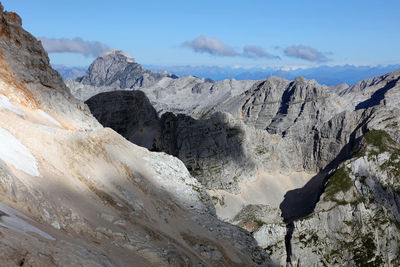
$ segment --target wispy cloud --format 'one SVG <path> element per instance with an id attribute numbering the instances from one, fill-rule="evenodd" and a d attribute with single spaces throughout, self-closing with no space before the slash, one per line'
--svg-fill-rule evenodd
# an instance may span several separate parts
<path id="1" fill-rule="evenodd" d="M 182 45 L 189 48 L 193 49 L 195 52 L 202 53 L 207 53 L 212 55 L 225 56 L 238 56 L 239 54 L 232 48 L 218 39 L 216 38 L 215 38 L 202 35 L 191 41 L 185 41 Z"/>
<path id="2" fill-rule="evenodd" d="M 78 37 L 73 39 L 61 38 L 53 38 L 39 37 L 39 40 L 41 40 L 43 46 L 48 53 L 78 53 L 83 55 L 86 57 L 96 57 L 107 51 L 111 49 L 108 46 L 102 43 L 95 41 L 86 41 Z"/>
<path id="3" fill-rule="evenodd" d="M 257 58 L 276 59 L 280 59 L 280 57 L 278 56 L 273 55 L 269 53 L 262 48 L 258 46 L 255 46 L 247 45 L 243 47 L 243 56 L 253 58 Z"/>
<path id="4" fill-rule="evenodd" d="M 289 57 L 302 59 L 305 60 L 313 62 L 325 62 L 330 60 L 325 55 L 326 53 L 321 52 L 314 48 L 308 46 L 300 45 L 294 45 L 288 47 L 284 50 L 284 54 Z"/>
<path id="5" fill-rule="evenodd" d="M 243 47 L 243 52 L 238 52 L 230 46 L 226 44 L 217 38 L 201 35 L 193 40 L 185 41 L 182 46 L 189 48 L 198 53 L 206 53 L 212 55 L 218 56 L 233 57 L 242 57 L 251 58 L 258 59 L 256 58 L 274 59 L 278 59 L 280 58 L 269 53 L 259 46 L 247 45 Z"/>

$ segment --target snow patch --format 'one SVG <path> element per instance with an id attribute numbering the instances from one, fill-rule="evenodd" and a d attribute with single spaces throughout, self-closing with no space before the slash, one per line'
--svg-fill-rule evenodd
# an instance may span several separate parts
<path id="1" fill-rule="evenodd" d="M 35 125 L 40 129 L 50 132 L 53 132 L 58 129 L 51 127 L 40 124 Z"/>
<path id="2" fill-rule="evenodd" d="M 44 111 L 39 109 L 39 110 L 35 111 L 39 114 L 49 122 L 61 128 L 62 128 L 62 125 L 56 120 L 51 116 Z"/>
<path id="3" fill-rule="evenodd" d="M 0 95 L 0 110 L 4 110 L 2 109 L 8 110 L 22 116 L 24 116 L 24 112 L 19 108 L 12 103 L 10 101 L 7 97 L 1 94 Z"/>
<path id="4" fill-rule="evenodd" d="M 20 170 L 30 175 L 40 177 L 40 175 L 37 162 L 34 156 L 30 152 L 28 148 L 24 145 L 16 138 L 6 130 L 0 127 L 0 159 Z"/>
<path id="5" fill-rule="evenodd" d="M 4 227 L 19 233 L 26 234 L 30 232 L 37 234 L 49 240 L 56 240 L 55 238 L 32 225 L 25 221 L 32 220 L 20 212 L 0 202 L 0 211 L 6 215 L 0 215 L 0 225 Z"/>

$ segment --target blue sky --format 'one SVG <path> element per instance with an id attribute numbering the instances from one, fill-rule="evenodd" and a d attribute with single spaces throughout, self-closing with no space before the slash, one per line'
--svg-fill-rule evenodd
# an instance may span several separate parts
<path id="1" fill-rule="evenodd" d="M 4 9 L 17 12 L 22 18 L 24 28 L 36 36 L 47 40 L 49 50 L 58 52 L 49 54 L 53 64 L 61 64 L 73 66 L 82 66 L 90 64 L 97 53 L 103 49 L 114 48 L 123 50 L 132 56 L 141 64 L 165 65 L 274 66 L 307 66 L 353 64 L 357 65 L 396 64 L 400 63 L 400 17 L 398 13 L 400 9 L 400 1 L 394 0 L 380 1 L 376 0 L 296 1 L 216 1 L 156 1 L 152 0 L 140 1 L 81 1 L 14 0 L 3 1 Z M 60 53 L 72 49 L 81 53 Z"/>

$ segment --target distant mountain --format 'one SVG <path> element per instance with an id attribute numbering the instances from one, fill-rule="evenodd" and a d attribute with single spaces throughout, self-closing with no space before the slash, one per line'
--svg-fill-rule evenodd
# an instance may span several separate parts
<path id="1" fill-rule="evenodd" d="M 400 68 L 400 64 L 395 65 L 391 65 L 385 66 L 380 65 L 374 66 L 355 66 L 351 65 L 337 66 L 321 66 L 316 68 L 302 69 L 298 69 L 290 72 L 293 76 L 302 76 L 308 79 L 314 79 L 323 84 L 331 86 L 332 85 L 337 85 L 342 83 L 346 83 L 350 85 L 354 84 L 360 81 L 368 78 L 382 75 L 386 73 L 392 72 Z"/>
<path id="2" fill-rule="evenodd" d="M 222 81 L 216 82 L 210 79 L 200 78 L 189 75 L 181 78 L 165 71 L 161 72 L 153 71 L 143 67 L 131 57 L 122 51 L 114 50 L 106 53 L 97 58 L 89 67 L 87 72 L 84 76 L 73 80 L 68 78 L 65 82 L 75 97 L 84 101 L 99 93 L 120 90 L 135 90 L 140 89 L 144 92 L 159 113 L 169 112 L 182 113 L 201 116 L 206 110 L 228 98 L 242 93 L 251 87 L 255 81 L 249 80 L 244 80 L 240 81 L 227 79 Z"/>
<path id="3" fill-rule="evenodd" d="M 143 65 L 143 67 L 153 71 L 161 72 L 164 71 L 174 74 L 180 77 L 193 76 L 200 78 L 209 78 L 218 81 L 226 79 L 247 80 L 259 80 L 266 79 L 271 76 L 279 77 L 291 80 L 298 76 L 302 76 L 308 79 L 315 79 L 318 83 L 330 86 L 335 86 L 344 83 L 351 85 L 368 78 L 377 76 L 400 69 L 400 64 L 384 66 L 380 65 L 374 66 L 355 66 L 351 65 L 335 66 L 321 66 L 313 68 L 290 70 L 286 70 L 275 68 L 242 68 L 211 66 L 169 66 Z M 52 65 L 58 71 L 64 80 L 68 78 L 73 79 L 84 76 L 89 67 L 70 67 L 62 65 Z"/>
<path id="4" fill-rule="evenodd" d="M 191 75 L 201 78 L 209 78 L 218 81 L 226 79 L 249 80 L 256 80 L 268 78 L 276 69 L 270 68 L 269 69 L 255 68 L 246 69 L 246 68 L 223 67 L 217 66 L 192 66 L 188 65 L 184 66 L 164 66 L 148 65 L 144 65 L 146 68 L 157 71 L 166 71 L 170 73 L 174 73 L 180 77 Z M 245 76 L 248 75 L 248 77 Z"/>
<path id="5" fill-rule="evenodd" d="M 77 80 L 82 83 L 97 86 L 107 86 L 125 88 L 132 88 L 144 86 L 151 86 L 162 78 L 167 77 L 174 79 L 178 77 L 165 72 L 155 72 L 144 68 L 134 60 L 136 59 L 129 56 L 122 51 L 118 50 L 111 50 L 96 59 L 90 66 L 86 74 Z"/>
<path id="6" fill-rule="evenodd" d="M 52 66 L 54 69 L 58 71 L 64 80 L 68 78 L 74 79 L 82 76 L 85 75 L 87 68 L 88 67 L 71 67 L 58 64 L 56 64 Z"/>
<path id="7" fill-rule="evenodd" d="M 355 66 L 351 65 L 335 66 L 322 66 L 313 68 L 290 70 L 286 70 L 274 68 L 269 68 L 265 69 L 259 68 L 237 68 L 229 67 L 207 66 L 160 66 L 148 65 L 144 67 L 157 71 L 166 71 L 175 74 L 181 77 L 188 75 L 192 75 L 201 78 L 210 78 L 217 81 L 225 79 L 248 80 L 258 80 L 265 79 L 271 76 L 275 76 L 291 80 L 298 76 L 302 76 L 308 79 L 315 79 L 318 83 L 330 86 L 346 83 L 351 85 L 359 81 L 372 77 L 377 76 L 400 69 L 400 64 L 384 66 L 380 65 L 376 66 Z"/>

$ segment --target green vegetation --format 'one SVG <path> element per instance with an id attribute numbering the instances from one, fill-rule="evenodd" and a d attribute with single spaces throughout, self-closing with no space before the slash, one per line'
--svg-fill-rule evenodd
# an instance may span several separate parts
<path id="1" fill-rule="evenodd" d="M 364 136 L 368 145 L 372 145 L 379 150 L 374 152 L 377 154 L 387 151 L 391 151 L 396 144 L 396 143 L 389 135 L 389 134 L 382 130 L 372 130 L 368 132 Z"/>
<path id="2" fill-rule="evenodd" d="M 342 202 L 342 201 L 336 199 L 335 196 L 338 192 L 344 192 L 344 193 L 351 189 L 353 183 L 344 167 L 342 167 L 339 169 L 330 177 L 325 189 L 325 195 L 324 199 L 329 201 Z M 343 203 L 338 203 L 341 204 Z"/>
<path id="3" fill-rule="evenodd" d="M 376 255 L 377 248 L 374 240 L 371 233 L 367 234 L 356 237 L 353 241 L 345 242 L 346 241 L 341 242 L 341 246 L 343 250 L 350 252 L 352 254 L 352 258 L 356 266 L 361 266 L 359 267 L 368 266 L 383 266 L 383 259 L 380 254 Z M 330 252 L 330 258 L 340 255 L 335 249 Z"/>
<path id="4" fill-rule="evenodd" d="M 385 163 L 380 166 L 381 170 L 386 171 L 390 174 L 395 178 L 394 185 L 394 190 L 396 191 L 400 190 L 400 152 L 399 145 L 392 139 L 388 133 L 383 130 L 371 130 L 364 135 L 366 142 L 369 147 L 361 150 L 356 156 L 357 157 L 368 155 L 368 160 L 374 160 L 376 155 L 386 152 L 390 153 L 390 158 Z M 363 182 L 363 180 L 360 181 Z"/>
<path id="5" fill-rule="evenodd" d="M 373 239 L 370 235 L 366 235 L 361 237 L 361 241 L 362 245 L 359 247 L 354 248 L 354 262 L 355 262 L 357 266 L 383 266 L 383 260 L 381 255 L 375 256 L 376 247 L 375 243 Z"/>
<path id="6" fill-rule="evenodd" d="M 367 151 L 368 151 L 368 157 L 370 161 L 373 156 L 375 156 L 386 151 L 391 151 L 393 146 L 397 143 L 390 137 L 388 133 L 382 130 L 371 130 L 364 135 L 367 145 L 371 147 L 368 150 L 365 146 L 365 148 L 359 150 L 355 157 L 361 157 L 365 156 Z"/>
<path id="7" fill-rule="evenodd" d="M 318 246 L 319 242 L 318 244 L 319 239 L 316 233 L 315 232 L 307 234 L 303 233 L 300 233 L 299 236 L 299 241 L 305 246 L 303 247 L 314 246 Z"/>
<path id="8" fill-rule="evenodd" d="M 234 217 L 233 221 L 238 221 L 242 224 L 251 223 L 249 222 L 254 222 L 258 224 L 258 226 L 262 226 L 265 222 L 263 222 L 259 215 L 264 213 L 264 209 L 263 205 L 254 205 L 250 204 L 252 205 L 247 205 L 241 209 L 241 211 Z"/>
<path id="9" fill-rule="evenodd" d="M 256 153 L 256 154 L 260 155 L 265 154 L 267 153 L 266 148 L 263 146 L 258 146 L 255 151 Z"/>
<path id="10" fill-rule="evenodd" d="M 380 166 L 382 170 L 386 170 L 395 177 L 397 177 L 397 181 L 394 182 L 399 185 L 400 179 L 400 150 L 397 144 L 385 131 L 381 130 L 373 130 L 364 135 L 368 144 L 372 145 L 379 150 L 377 151 L 373 151 L 369 154 L 374 155 L 385 152 L 389 152 L 390 156 L 389 160 Z"/>

